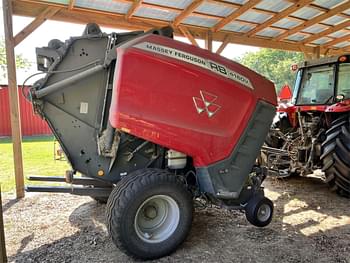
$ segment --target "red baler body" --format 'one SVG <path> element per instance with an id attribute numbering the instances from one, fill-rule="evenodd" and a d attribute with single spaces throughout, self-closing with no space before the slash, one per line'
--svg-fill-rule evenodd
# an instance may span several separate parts
<path id="1" fill-rule="evenodd" d="M 193 158 L 195 167 L 206 166 L 224 159 L 230 155 L 249 121 L 257 103 L 260 99 L 276 106 L 276 97 L 274 87 L 271 82 L 243 66 L 203 49 L 166 38 L 155 35 L 149 35 L 129 42 L 117 48 L 117 63 L 114 78 L 114 88 L 109 120 L 114 127 L 136 136 L 155 143 L 184 153 Z M 248 79 L 252 83 L 250 87 L 216 72 L 172 56 L 149 51 L 136 47 L 141 43 L 149 43 L 175 50 L 214 62 Z M 203 110 L 207 101 L 208 110 L 216 114 L 209 116 L 205 110 L 201 112 L 197 111 L 195 100 Z M 204 97 L 204 102 L 201 96 L 201 92 Z"/>

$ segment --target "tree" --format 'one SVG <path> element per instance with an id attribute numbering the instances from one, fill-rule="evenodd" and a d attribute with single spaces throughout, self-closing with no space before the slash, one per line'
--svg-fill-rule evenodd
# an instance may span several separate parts
<path id="1" fill-rule="evenodd" d="M 293 89 L 296 73 L 291 71 L 291 65 L 304 61 L 302 53 L 284 51 L 280 50 L 263 48 L 256 52 L 249 52 L 245 53 L 242 57 L 237 59 L 238 62 L 259 73 L 275 83 L 276 89 L 278 92 L 283 85 L 287 84 Z"/>
<path id="2" fill-rule="evenodd" d="M 7 72 L 6 65 L 7 67 L 6 60 L 6 54 L 5 43 L 4 39 L 0 39 L 0 76 L 6 78 L 7 74 L 5 73 Z M 24 68 L 22 69 L 29 68 L 30 66 L 30 64 L 28 60 L 21 55 L 16 55 L 16 67 L 19 68 Z"/>

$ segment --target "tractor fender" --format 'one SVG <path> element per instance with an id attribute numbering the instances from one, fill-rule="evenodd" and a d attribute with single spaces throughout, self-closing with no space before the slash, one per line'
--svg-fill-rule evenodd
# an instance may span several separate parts
<path id="1" fill-rule="evenodd" d="M 325 108 L 325 112 L 331 113 L 334 112 L 346 112 L 350 111 L 350 99 L 349 99 L 331 105 Z"/>

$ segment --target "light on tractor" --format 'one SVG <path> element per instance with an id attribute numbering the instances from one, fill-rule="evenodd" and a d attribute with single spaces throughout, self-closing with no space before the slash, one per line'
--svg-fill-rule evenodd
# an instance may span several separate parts
<path id="1" fill-rule="evenodd" d="M 99 175 L 97 176 L 104 176 L 104 171 L 103 170 L 99 170 L 97 174 Z"/>
<path id="2" fill-rule="evenodd" d="M 347 60 L 347 56 L 340 56 L 338 60 L 340 62 L 346 62 Z"/>
<path id="3" fill-rule="evenodd" d="M 294 72 L 298 70 L 298 64 L 292 64 L 290 68 L 292 72 L 293 71 Z"/>

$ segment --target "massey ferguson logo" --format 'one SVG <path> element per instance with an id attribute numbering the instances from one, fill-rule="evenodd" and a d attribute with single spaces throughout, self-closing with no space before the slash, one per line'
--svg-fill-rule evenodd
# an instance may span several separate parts
<path id="1" fill-rule="evenodd" d="M 194 104 L 199 115 L 200 114 L 205 111 L 209 118 L 210 118 L 216 114 L 219 110 L 222 107 L 217 104 L 213 103 L 217 100 L 218 96 L 214 95 L 204 91 L 200 91 L 200 97 L 193 97 Z"/>

